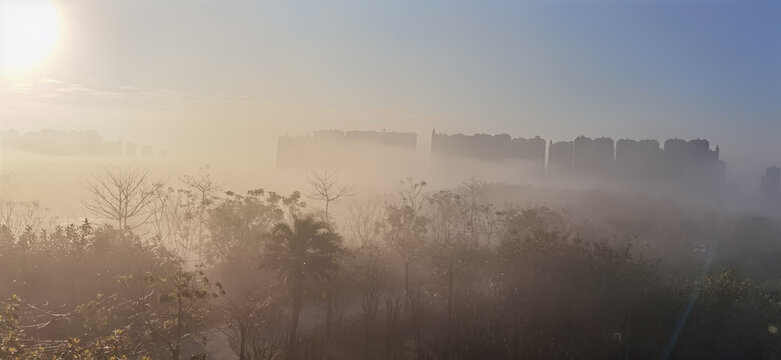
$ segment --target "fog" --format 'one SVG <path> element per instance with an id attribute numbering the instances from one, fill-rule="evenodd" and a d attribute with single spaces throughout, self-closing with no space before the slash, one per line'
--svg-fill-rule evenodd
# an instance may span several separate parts
<path id="1" fill-rule="evenodd" d="M 79 205 L 84 196 L 84 181 L 101 168 L 139 167 L 150 170 L 154 178 L 169 185 L 175 185 L 179 177 L 208 169 L 223 188 L 241 192 L 259 187 L 288 192 L 305 189 L 307 174 L 313 171 L 337 171 L 342 180 L 362 188 L 361 197 L 390 192 L 401 179 L 409 177 L 426 181 L 435 189 L 446 189 L 458 186 L 464 179 L 475 178 L 490 184 L 516 185 L 548 191 L 590 190 L 600 189 L 617 193 L 638 193 L 661 198 L 671 197 L 682 203 L 709 204 L 716 201 L 729 209 L 774 216 L 772 200 L 766 201 L 759 188 L 765 168 L 750 176 L 751 184 L 735 184 L 730 179 L 737 177 L 732 162 L 724 161 L 722 171 L 695 174 L 699 165 L 693 163 L 681 168 L 671 168 L 658 158 L 664 149 L 664 144 L 659 144 L 646 155 L 621 149 L 621 141 L 604 155 L 609 167 L 590 170 L 578 169 L 572 161 L 580 155 L 570 146 L 569 159 L 548 149 L 545 139 L 540 139 L 537 148 L 525 150 L 514 149 L 510 137 L 462 135 L 448 148 L 432 146 L 431 135 L 413 132 L 332 130 L 292 135 L 259 135 L 259 141 L 248 146 L 241 144 L 242 138 L 214 132 L 214 142 L 205 143 L 190 138 L 158 143 L 154 136 L 138 140 L 105 136 L 93 130 L 61 131 L 45 129 L 32 131 L 3 130 L 2 186 L 0 196 L 17 201 L 40 201 L 58 217 L 73 220 L 88 216 Z M 407 136 L 406 144 L 398 145 L 385 142 L 395 136 Z M 714 155 L 726 159 L 732 158 L 726 150 Z M 582 155 L 585 166 L 596 160 L 585 158 L 592 155 Z M 342 138 L 327 138 L 339 133 Z M 711 143 L 711 152 L 719 145 Z M 177 146 L 180 141 L 191 145 Z M 369 137 L 362 140 L 355 136 Z"/>
<path id="2" fill-rule="evenodd" d="M 781 359 L 781 9 L 775 1 L 664 2 L 546 1 L 501 2 L 447 1 L 309 1 L 197 2 L 0 0 L 0 360 L 212 359 L 217 360 L 442 359 Z"/>
<path id="3" fill-rule="evenodd" d="M 591 358 L 618 357 L 706 358 L 765 357 L 781 351 L 774 341 L 781 318 L 776 302 L 781 234 L 781 199 L 777 175 L 771 167 L 762 177 L 762 192 L 747 192 L 730 185 L 720 148 L 701 139 L 638 143 L 579 137 L 551 152 L 553 141 L 481 134 L 474 135 L 356 130 L 319 130 L 303 135 L 279 135 L 270 165 L 230 157 L 230 148 L 210 147 L 188 150 L 106 137 L 95 131 L 3 131 L 0 198 L 1 294 L 4 300 L 4 356 L 71 358 L 78 355 L 176 358 L 195 356 L 218 359 L 331 358 Z"/>

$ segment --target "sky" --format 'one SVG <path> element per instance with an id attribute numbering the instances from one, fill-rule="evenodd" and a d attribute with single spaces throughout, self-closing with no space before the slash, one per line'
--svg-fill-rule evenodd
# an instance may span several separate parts
<path id="1" fill-rule="evenodd" d="M 109 139 L 134 140 L 198 155 L 238 156 L 271 167 L 276 137 L 283 134 L 304 134 L 317 129 L 362 129 L 456 133 L 508 133 L 514 136 L 563 140 L 581 135 L 620 138 L 707 138 L 720 147 L 733 183 L 753 182 L 764 167 L 781 163 L 781 3 L 774 1 L 518 1 L 190 1 L 186 3 L 158 1 L 61 1 L 25 0 L 56 9 L 56 40 L 47 53 L 22 67 L 0 69 L 0 129 L 97 130 Z M 2 22 L 11 23 L 10 11 L 22 0 L 3 0 Z M 3 39 L 19 38 L 13 27 L 4 26 Z"/>

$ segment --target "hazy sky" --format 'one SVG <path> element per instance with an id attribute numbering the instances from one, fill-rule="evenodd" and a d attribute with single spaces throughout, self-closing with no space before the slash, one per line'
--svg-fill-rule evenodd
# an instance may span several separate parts
<path id="1" fill-rule="evenodd" d="M 567 139 L 580 135 L 643 138 L 706 137 L 720 146 L 730 169 L 750 173 L 762 166 L 781 163 L 781 2 L 742 1 L 563 1 L 531 2 L 446 1 L 187 1 L 66 1 L 53 3 L 59 20 L 56 46 L 46 59 L 24 69 L 3 69 L 0 96 L 0 128 L 96 129 L 111 139 L 130 139 L 176 149 L 223 149 L 227 155 L 258 153 L 263 162 L 273 158 L 276 136 L 287 132 L 302 133 L 321 128 L 379 129 L 424 131 L 508 133 L 515 136 Z"/>

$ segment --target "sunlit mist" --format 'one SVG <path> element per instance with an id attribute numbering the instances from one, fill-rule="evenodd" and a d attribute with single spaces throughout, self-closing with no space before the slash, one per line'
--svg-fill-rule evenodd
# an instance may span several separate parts
<path id="1" fill-rule="evenodd" d="M 246 360 L 781 359 L 781 0 L 575 0 L 321 1 L 0 0 L 0 360 Z"/>
<path id="2" fill-rule="evenodd" d="M 0 1 L 0 68 L 3 72 L 25 70 L 37 65 L 46 59 L 56 47 L 60 30 L 60 23 L 56 9 L 52 2 L 39 0 L 23 1 Z"/>

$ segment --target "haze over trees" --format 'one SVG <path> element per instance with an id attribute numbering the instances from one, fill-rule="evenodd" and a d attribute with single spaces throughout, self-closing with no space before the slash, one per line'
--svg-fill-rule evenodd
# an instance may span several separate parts
<path id="1" fill-rule="evenodd" d="M 781 227 L 777 221 L 711 209 L 689 208 L 647 197 L 631 197 L 598 190 L 558 194 L 601 207 L 588 217 L 574 217 L 570 209 L 512 202 L 512 189 L 471 178 L 454 188 L 435 189 L 422 180 L 406 178 L 384 196 L 361 196 L 361 189 L 330 172 L 310 174 L 307 195 L 320 209 L 304 202 L 299 192 L 283 195 L 262 188 L 241 193 L 222 191 L 208 171 L 162 183 L 151 172 L 140 168 L 105 169 L 89 178 L 90 193 L 83 206 L 96 217 L 70 224 L 57 221 L 38 203 L 2 201 L 0 216 L 0 357 L 4 359 L 214 358 L 257 359 L 694 358 L 773 358 L 780 355 L 781 295 L 778 285 Z"/>
<path id="2" fill-rule="evenodd" d="M 781 28 L 781 0 L 727 1 L 338 1 L 238 1 L 232 2 L 0 0 L 0 360 L 232 360 L 781 359 Z"/>

